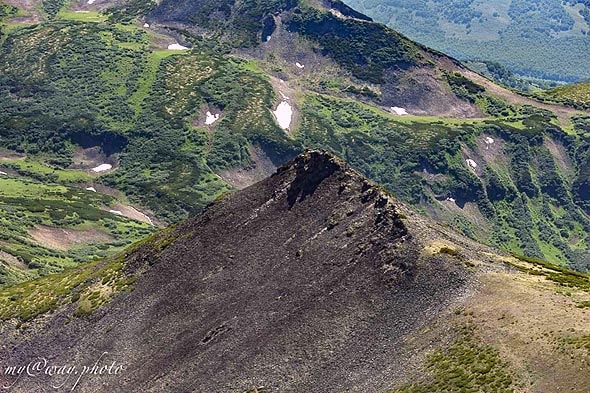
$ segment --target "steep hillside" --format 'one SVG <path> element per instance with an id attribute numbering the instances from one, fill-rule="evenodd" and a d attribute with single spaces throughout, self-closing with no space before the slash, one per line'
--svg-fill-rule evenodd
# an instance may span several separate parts
<path id="1" fill-rule="evenodd" d="M 587 340 L 590 322 L 583 308 L 589 299 L 590 277 L 545 264 L 502 256 L 418 215 L 330 154 L 310 150 L 277 170 L 276 174 L 256 185 L 223 198 L 200 215 L 150 239 L 112 260 L 87 266 L 0 292 L 1 357 L 6 365 L 26 364 L 31 357 L 43 356 L 52 365 L 123 365 L 118 374 L 88 374 L 79 378 L 42 374 L 18 377 L 4 374 L 0 382 L 16 393 L 51 385 L 83 392 L 207 391 L 218 392 L 264 391 L 269 392 L 385 392 L 462 391 L 509 392 L 586 391 L 590 387 Z"/>
<path id="2" fill-rule="evenodd" d="M 590 30 L 590 3 L 586 0 L 496 0 L 492 1 L 476 0 L 419 0 L 410 2 L 395 0 L 345 0 L 347 4 L 367 14 L 418 41 L 463 60 L 484 60 L 498 62 L 505 65 L 522 76 L 571 82 L 590 78 L 587 65 L 590 59 L 587 35 Z"/>
<path id="3" fill-rule="evenodd" d="M 10 284 L 54 272 L 85 262 L 106 257 L 120 251 L 127 246 L 153 232 L 153 223 L 150 218 L 122 201 L 121 197 L 112 191 L 93 184 L 94 175 L 80 170 L 59 170 L 0 150 L 0 220 L 3 230 L 0 236 L 0 286 Z"/>
<path id="4" fill-rule="evenodd" d="M 480 117 L 482 113 L 477 106 L 453 90 L 452 72 L 460 68 L 457 62 L 449 68 L 441 61 L 449 59 L 408 39 L 383 25 L 374 23 L 368 18 L 347 7 L 340 1 L 320 1 L 316 2 L 269 0 L 239 2 L 232 6 L 233 2 L 181 1 L 163 1 L 147 17 L 148 22 L 174 26 L 179 25 L 201 38 L 210 39 L 212 35 L 233 48 L 237 54 L 252 56 L 267 63 L 266 70 L 285 80 L 298 76 L 307 82 L 306 88 L 323 92 L 352 93 L 360 99 L 369 100 L 386 108 L 402 106 L 412 113 L 462 117 Z M 313 71 L 315 81 L 306 80 Z"/>
<path id="5" fill-rule="evenodd" d="M 11 226 L 9 244 L 2 243 L 2 282 L 11 283 L 111 253 L 148 232 L 146 224 L 118 224 L 119 214 L 157 224 L 176 222 L 203 209 L 209 202 L 234 189 L 243 188 L 260 180 L 307 147 L 325 148 L 340 156 L 427 215 L 439 219 L 475 239 L 515 252 L 584 270 L 588 269 L 588 141 L 586 112 L 521 96 L 473 73 L 454 60 L 415 43 L 396 32 L 372 21 L 337 1 L 275 1 L 201 2 L 47 2 L 41 4 L 10 2 L 21 8 L 5 7 L 0 54 L 0 142 L 8 151 L 0 169 L 8 182 L 20 182 L 19 177 L 32 177 L 47 189 L 63 185 L 39 211 L 36 195 L 5 195 L 1 212 Z M 72 236 L 68 244 L 58 244 L 54 238 L 64 230 Z M 55 6 L 51 12 L 40 11 L 43 4 Z M 59 204 L 60 213 L 47 216 Z"/>

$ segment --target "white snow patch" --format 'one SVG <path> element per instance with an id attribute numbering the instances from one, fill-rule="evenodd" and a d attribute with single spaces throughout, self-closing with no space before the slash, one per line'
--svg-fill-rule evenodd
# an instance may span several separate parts
<path id="1" fill-rule="evenodd" d="M 112 169 L 112 165 L 108 164 L 102 164 L 94 168 L 92 168 L 92 171 L 97 173 L 100 172 L 106 171 Z"/>
<path id="2" fill-rule="evenodd" d="M 493 144 L 495 142 L 493 138 L 489 137 L 486 137 L 485 139 L 485 143 L 488 144 Z"/>
<path id="3" fill-rule="evenodd" d="M 304 69 L 305 67 L 306 66 L 298 62 L 296 62 L 295 65 L 300 69 Z"/>
<path id="4" fill-rule="evenodd" d="M 154 225 L 150 217 L 143 213 L 131 206 L 128 206 L 137 213 L 142 216 L 147 220 L 150 225 L 154 226 Z"/>
<path id="5" fill-rule="evenodd" d="M 0 171 L 0 175 L 7 175 L 7 173 L 3 171 Z"/>
<path id="6" fill-rule="evenodd" d="M 276 110 L 273 112 L 275 116 L 280 127 L 285 130 L 289 129 L 291 123 L 293 112 L 291 105 L 287 101 L 282 101 L 278 106 Z"/>
<path id="7" fill-rule="evenodd" d="M 283 100 L 289 100 L 289 97 L 284 94 L 283 92 L 279 91 L 280 95 L 282 96 Z"/>
<path id="8" fill-rule="evenodd" d="M 397 107 L 390 107 L 391 111 L 396 114 L 401 116 L 406 115 L 408 115 L 408 113 L 405 108 Z"/>
<path id="9" fill-rule="evenodd" d="M 187 50 L 190 48 L 181 45 L 177 43 L 172 44 L 168 45 L 168 50 Z"/>
<path id="10" fill-rule="evenodd" d="M 266 38 L 266 40 L 267 42 L 271 40 L 272 36 L 270 35 L 269 34 Z"/>
<path id="11" fill-rule="evenodd" d="M 449 197 L 445 200 L 451 202 L 455 202 L 457 201 L 453 198 Z"/>
<path id="12" fill-rule="evenodd" d="M 473 160 L 471 159 L 467 159 L 466 161 L 469 166 L 473 168 L 477 168 L 478 164 Z"/>
<path id="13" fill-rule="evenodd" d="M 213 114 L 209 111 L 207 111 L 206 116 L 207 116 L 205 122 L 206 125 L 211 125 L 215 123 L 220 117 L 220 114 Z"/>
<path id="14" fill-rule="evenodd" d="M 108 212 L 113 214 L 122 216 L 124 214 L 120 211 L 116 210 L 108 210 L 110 211 Z"/>
<path id="15" fill-rule="evenodd" d="M 84 190 L 95 192 L 97 192 L 97 190 L 93 187 L 88 187 Z"/>
<path id="16" fill-rule="evenodd" d="M 147 23 L 144 23 L 143 27 L 148 28 L 151 26 Z"/>
<path id="17" fill-rule="evenodd" d="M 88 0 L 87 3 L 87 4 L 91 5 L 96 1 L 94 0 Z"/>

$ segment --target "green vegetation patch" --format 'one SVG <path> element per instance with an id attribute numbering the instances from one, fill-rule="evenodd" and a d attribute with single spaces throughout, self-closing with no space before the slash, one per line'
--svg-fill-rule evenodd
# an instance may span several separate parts
<path id="1" fill-rule="evenodd" d="M 473 393 L 509 393 L 515 391 L 514 378 L 507 363 L 502 360 L 498 351 L 489 345 L 479 343 L 474 336 L 471 328 L 465 328 L 458 339 L 449 347 L 435 352 L 428 359 L 426 366 L 429 375 L 426 381 L 414 383 L 395 389 L 390 393 L 430 393 L 434 392 Z"/>
<path id="2" fill-rule="evenodd" d="M 114 262 L 106 265 L 94 263 L 81 267 L 70 269 L 58 274 L 23 283 L 0 291 L 0 319 L 6 320 L 16 318 L 23 322 L 27 321 L 39 315 L 55 309 L 61 305 L 72 299 L 74 289 L 80 292 L 89 287 L 92 280 L 101 280 L 105 277 L 114 278 L 121 269 L 122 265 Z"/>
<path id="3" fill-rule="evenodd" d="M 404 69 L 427 63 L 418 46 L 400 34 L 380 24 L 369 23 L 355 19 L 342 19 L 327 11 L 304 6 L 302 6 L 301 11 L 295 13 L 287 25 L 289 30 L 297 32 L 318 42 L 326 53 L 342 66 L 352 72 L 354 76 L 360 79 L 375 83 L 384 83 L 383 72 L 389 68 Z"/>
<path id="4" fill-rule="evenodd" d="M 28 161 L 18 162 L 32 173 L 31 177 L 22 176 L 12 177 L 4 175 L 0 177 L 0 224 L 3 228 L 0 238 L 0 250 L 4 256 L 4 263 L 0 263 L 0 286 L 13 284 L 24 280 L 57 272 L 65 268 L 112 255 L 132 243 L 152 233 L 153 229 L 150 225 L 104 211 L 117 201 L 113 197 L 96 193 L 68 185 L 72 178 L 66 170 L 61 177 L 50 172 L 62 185 L 48 179 L 47 167 L 37 162 L 30 166 Z M 33 238 L 32 233 L 38 231 L 40 227 L 44 228 L 39 236 L 50 236 L 46 243 L 41 243 Z M 53 246 L 51 232 L 58 242 L 68 234 L 73 238 L 63 242 L 63 247 Z M 81 239 L 78 244 L 75 240 L 77 235 Z M 79 175 L 74 171 L 74 179 Z"/>
<path id="5" fill-rule="evenodd" d="M 567 345 L 572 348 L 584 350 L 588 351 L 590 354 L 590 335 L 581 335 L 583 336 L 560 338 L 560 345 L 562 348 Z"/>
<path id="6" fill-rule="evenodd" d="M 199 49 L 190 53 L 164 50 L 150 51 L 150 38 L 144 30 L 110 23 L 88 23 L 61 20 L 13 32 L 6 40 L 0 54 L 0 140 L 6 148 L 23 152 L 32 157 L 43 156 L 51 168 L 33 168 L 37 177 L 44 173 L 59 182 L 75 172 L 60 172 L 71 164 L 75 146 L 99 147 L 105 155 L 120 155 L 119 169 L 97 180 L 122 191 L 133 201 L 147 206 L 165 221 L 175 222 L 200 209 L 230 188 L 213 172 L 250 165 L 250 150 L 252 145 L 260 146 L 277 165 L 302 150 L 276 123 L 271 112 L 276 98 L 270 82 L 259 72 L 250 71 L 247 62 L 221 56 L 206 45 L 194 42 Z M 213 127 L 205 127 L 203 110 L 207 109 L 224 114 Z M 21 172 L 27 170 L 22 163 L 12 163 Z"/>
<path id="7" fill-rule="evenodd" d="M 77 170 L 64 170 L 44 163 L 39 161 L 29 160 L 5 160 L 1 162 L 0 166 L 14 170 L 22 176 L 29 177 L 41 181 L 64 183 L 80 183 L 90 181 L 92 180 L 92 176 L 83 171 Z"/>
<path id="8" fill-rule="evenodd" d="M 590 110 L 590 82 L 573 84 L 555 88 L 544 92 L 539 96 L 543 98 L 548 98 L 554 101 L 581 109 Z"/>
<path id="9" fill-rule="evenodd" d="M 83 317 L 91 314 L 94 310 L 107 303 L 119 293 L 133 290 L 139 273 L 128 269 L 128 262 L 134 258 L 141 258 L 141 263 L 154 263 L 153 259 L 161 252 L 171 245 L 178 235 L 173 230 L 173 226 L 161 231 L 136 242 L 124 251 L 107 259 L 90 263 L 67 269 L 62 272 L 19 284 L 0 290 L 0 320 L 17 319 L 21 322 L 25 322 L 45 313 L 55 310 L 62 306 L 72 303 L 76 304 L 74 316 Z M 143 246 L 141 256 L 135 253 Z"/>
<path id="10" fill-rule="evenodd" d="M 512 255 L 520 261 L 526 262 L 526 264 L 507 262 L 510 265 L 520 270 L 529 274 L 543 276 L 552 281 L 564 287 L 575 288 L 590 292 L 590 274 L 578 272 L 537 259 L 514 254 Z"/>
<path id="11" fill-rule="evenodd" d="M 67 1 L 65 0 L 42 0 L 42 8 L 45 13 L 49 19 L 54 19 L 63 7 L 66 5 Z"/>

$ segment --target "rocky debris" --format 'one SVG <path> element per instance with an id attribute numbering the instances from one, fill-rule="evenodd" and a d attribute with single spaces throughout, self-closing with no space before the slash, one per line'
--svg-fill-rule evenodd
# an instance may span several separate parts
<path id="1" fill-rule="evenodd" d="M 0 357 L 18 364 L 41 354 L 56 364 L 92 364 L 105 352 L 105 361 L 124 365 L 125 374 L 93 376 L 81 380 L 77 392 L 124 392 L 167 391 L 243 392 L 260 385 L 270 392 L 353 392 L 384 391 L 408 373 L 407 363 L 441 337 L 410 343 L 406 339 L 421 332 L 466 294 L 471 277 L 457 258 L 443 253 L 432 255 L 423 252 L 423 238 L 428 229 L 417 216 L 405 220 L 411 212 L 392 197 L 330 154 L 310 150 L 277 169 L 275 174 L 259 183 L 221 199 L 199 215 L 126 254 L 125 270 L 139 275 L 133 291 L 119 294 L 88 317 L 72 317 L 75 305 L 68 305 L 41 320 L 44 327 L 35 332 L 22 328 L 27 340 L 14 339 L 14 334 L 5 334 L 0 350 Z M 50 379 L 47 375 L 36 378 L 21 378 L 11 392 L 29 392 Z M 13 331 L 10 322 L 0 323 L 0 330 Z"/>

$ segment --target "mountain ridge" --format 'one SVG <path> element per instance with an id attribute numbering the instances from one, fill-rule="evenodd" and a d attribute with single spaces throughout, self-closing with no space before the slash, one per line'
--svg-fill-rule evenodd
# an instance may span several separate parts
<path id="1" fill-rule="evenodd" d="M 278 169 L 275 175 L 256 185 L 223 198 L 194 219 L 175 228 L 163 236 L 170 239 L 165 247 L 153 254 L 149 248 L 164 241 L 155 239 L 127 257 L 126 272 L 141 272 L 129 293 L 123 292 L 85 317 L 74 318 L 69 324 L 62 324 L 75 309 L 65 303 L 54 315 L 39 319 L 44 327 L 31 330 L 30 340 L 14 348 L 4 340 L 3 351 L 18 363 L 37 350 L 59 363 L 60 359 L 84 359 L 84 353 L 109 353 L 109 357 L 128 364 L 126 379 L 110 378 L 101 388 L 90 381 L 79 386 L 80 391 L 104 391 L 117 388 L 127 391 L 157 390 L 172 386 L 176 389 L 205 389 L 209 391 L 244 391 L 251 387 L 264 386 L 271 391 L 299 391 L 304 388 L 339 391 L 361 375 L 368 375 L 354 383 L 358 386 L 373 386 L 376 377 L 375 368 L 388 369 L 386 348 L 397 345 L 392 338 L 414 330 L 423 323 L 417 316 L 437 315 L 450 300 L 444 294 L 461 293 L 466 284 L 466 275 L 450 255 L 442 254 L 429 262 L 422 256 L 389 196 L 332 156 L 311 150 Z M 368 329 L 367 333 L 382 329 L 381 338 L 374 342 L 376 360 L 359 354 L 366 343 L 362 331 Z M 38 383 L 32 378 L 14 391 L 26 391 L 29 383 Z M 241 354 L 240 360 L 222 355 L 228 351 Z M 11 337 L 9 325 L 4 324 L 4 336 Z M 360 366 L 358 371 L 352 380 L 350 372 Z M 290 377 L 294 372 L 301 377 L 295 380 Z M 326 378 L 326 368 L 330 369 L 331 378 Z M 364 364 L 353 366 L 361 357 Z M 79 307 L 86 292 L 81 292 Z M 63 354 L 65 346 L 73 348 Z"/>
<path id="2" fill-rule="evenodd" d="M 52 364 L 90 364 L 103 352 L 106 361 L 126 366 L 124 374 L 83 377 L 76 389 L 82 392 L 189 390 L 220 392 L 268 391 L 273 392 L 302 391 L 414 392 L 457 389 L 461 386 L 507 392 L 520 385 L 536 393 L 558 388 L 584 389 L 590 381 L 565 375 L 584 366 L 584 350 L 575 349 L 567 340 L 583 340 L 588 331 L 588 316 L 574 303 L 588 298 L 589 277 L 579 274 L 570 284 L 567 271 L 537 270 L 528 262 L 497 253 L 421 216 L 330 154 L 309 150 L 281 167 L 268 179 L 216 201 L 197 217 L 155 236 L 121 256 L 123 277 L 98 276 L 60 296 L 58 307 L 27 320 L 4 315 L 0 326 L 4 339 L 0 347 L 3 360 L 17 365 L 41 354 Z M 525 312 L 542 304 L 552 318 L 535 326 L 536 336 L 514 326 L 532 322 Z M 20 379 L 11 391 L 20 392 L 49 383 L 62 383 L 63 379 L 38 376 Z M 0 291 L 0 306 L 25 301 L 17 292 Z M 434 377 L 444 365 L 465 371 L 453 379 Z M 549 360 L 541 354 L 554 339 L 565 344 Z M 49 295 L 39 284 L 28 299 L 43 299 Z M 555 369 L 555 359 L 576 359 Z M 521 301 L 514 304 L 505 299 L 518 293 Z M 564 330 L 548 332 L 556 321 Z M 513 334 L 518 345 L 504 346 Z M 471 352 L 478 355 L 477 367 L 470 358 Z M 5 384 L 14 382 L 14 378 L 3 376 Z M 71 380 L 63 387 L 70 390 Z"/>
<path id="3" fill-rule="evenodd" d="M 81 258 L 75 242 L 68 250 L 55 250 L 46 240 L 35 248 L 30 232 L 71 230 L 83 243 L 89 226 L 122 241 L 132 225 L 110 220 L 120 212 L 134 219 L 141 217 L 128 204 L 145 212 L 154 223 L 174 223 L 201 210 L 206 204 L 225 193 L 260 180 L 307 147 L 329 149 L 415 207 L 482 242 L 516 253 L 586 270 L 589 262 L 587 240 L 590 232 L 585 181 L 588 153 L 586 112 L 521 96 L 469 71 L 454 59 L 415 43 L 382 25 L 363 20 L 336 2 L 264 1 L 240 1 L 235 7 L 206 1 L 186 3 L 185 21 L 168 18 L 167 3 L 123 2 L 61 4 L 55 16 L 40 15 L 42 22 L 27 27 L 9 15 L 4 20 L 2 52 L 0 139 L 11 151 L 0 168 L 11 191 L 3 199 L 10 213 L 3 213 L 12 228 L 1 247 L 6 256 L 0 274 L 5 285 L 70 266 L 72 253 L 78 261 L 104 257 L 116 247 L 103 243 L 86 245 L 89 255 Z M 75 209 L 48 193 L 45 204 L 27 200 L 18 190 L 26 180 L 41 182 L 52 191 L 73 186 L 88 194 L 79 197 L 106 213 L 88 215 Z M 192 19 L 190 10 L 215 18 Z M 104 164 L 112 167 L 103 173 L 92 172 Z M 94 190 L 110 195 L 90 199 Z M 52 215 L 45 206 L 57 206 L 60 210 Z M 60 43 L 43 48 L 37 42 Z"/>

